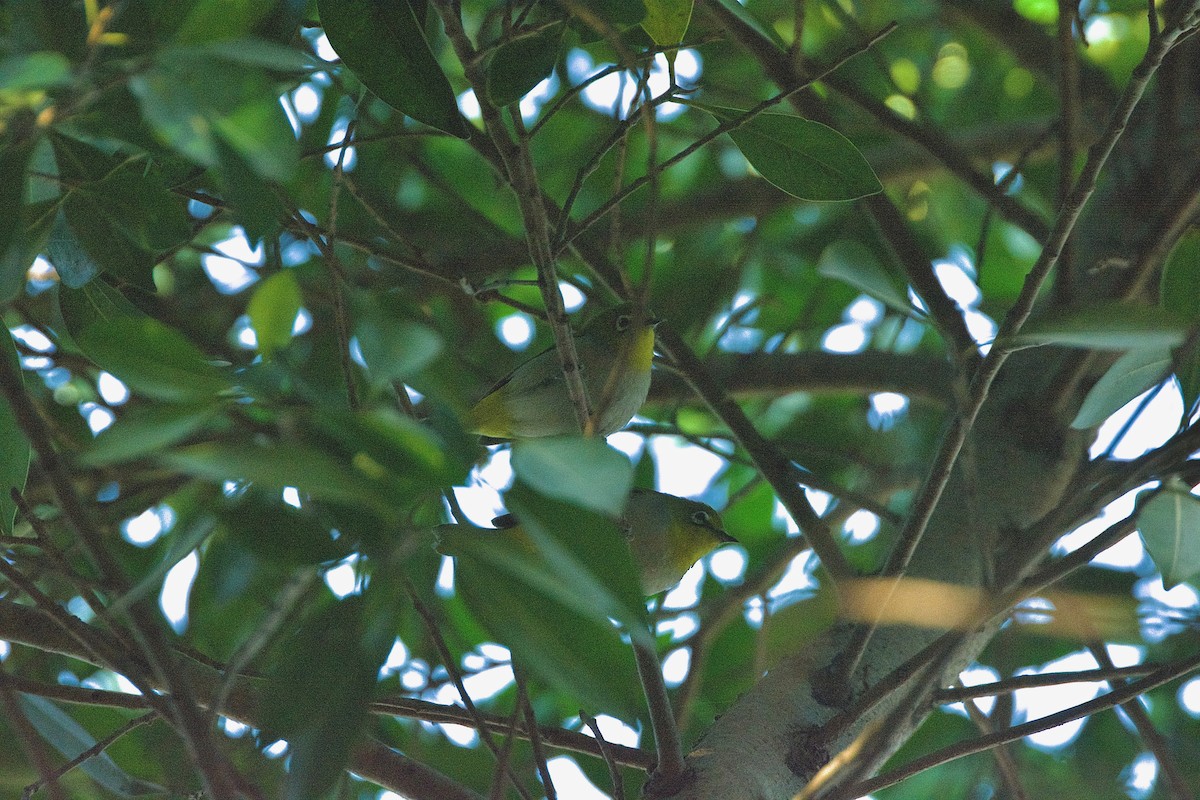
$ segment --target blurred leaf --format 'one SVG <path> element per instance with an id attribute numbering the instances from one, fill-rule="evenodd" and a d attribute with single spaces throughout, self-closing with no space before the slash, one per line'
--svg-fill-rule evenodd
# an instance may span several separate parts
<path id="1" fill-rule="evenodd" d="M 246 480 L 265 488 L 278 490 L 293 487 L 316 498 L 361 505 L 378 512 L 389 513 L 382 487 L 373 478 L 336 460 L 318 449 L 290 443 L 256 446 L 213 442 L 182 447 L 159 454 L 160 463 L 212 481 Z"/>
<path id="2" fill-rule="evenodd" d="M 912 316 L 917 312 L 909 301 L 905 285 L 899 283 L 880 265 L 873 252 L 858 241 L 842 239 L 831 244 L 822 252 L 817 268 L 818 273 L 825 277 L 842 281 L 860 290 L 902 314 Z"/>
<path id="3" fill-rule="evenodd" d="M 510 573 L 496 573 L 493 549 L 482 545 L 456 559 L 455 588 L 491 636 L 512 650 L 514 660 L 526 666 L 542 682 L 568 694 L 587 709 L 605 711 L 628 721 L 635 719 L 641 709 L 641 692 L 631 651 L 612 624 L 581 613 L 524 581 L 510 579 Z"/>
<path id="4" fill-rule="evenodd" d="M 355 334 L 373 384 L 382 386 L 411 377 L 429 365 L 443 350 L 443 340 L 432 329 L 401 317 L 392 306 L 378 301 L 382 298 L 366 295 L 356 298 Z"/>
<path id="5" fill-rule="evenodd" d="M 1137 519 L 1139 531 L 1148 551 L 1162 575 L 1164 589 L 1169 589 L 1200 574 L 1200 499 L 1189 492 L 1186 486 L 1170 486 L 1139 505 Z"/>
<path id="6" fill-rule="evenodd" d="M 452 452 L 432 429 L 391 408 L 382 407 L 358 412 L 325 409 L 311 420 L 309 425 L 338 441 L 347 457 L 362 474 L 378 478 L 391 477 L 405 478 L 427 487 L 437 488 L 465 480 L 469 464 L 454 459 Z"/>
<path id="7" fill-rule="evenodd" d="M 453 91 L 435 58 L 411 7 L 407 2 L 379 3 L 368 0 L 319 0 L 318 5 L 322 25 L 330 42 L 343 62 L 365 86 L 381 99 L 403 113 L 425 124 L 461 138 L 469 137 L 469 128 L 461 117 Z"/>
<path id="8" fill-rule="evenodd" d="M 565 583 L 572 597 L 582 600 L 580 609 L 600 620 L 614 619 L 623 624 L 629 634 L 641 638 L 646 624 L 641 584 L 626 537 L 612 518 L 557 499 L 540 495 L 518 480 L 504 496 L 505 504 L 515 516 L 549 568 L 548 578 L 560 584 L 549 591 L 558 592 Z"/>
<path id="9" fill-rule="evenodd" d="M 1130 350 L 1116 361 L 1087 394 L 1079 411 L 1071 424 L 1071 428 L 1086 429 L 1099 424 L 1143 392 L 1162 381 L 1167 375 L 1171 367 L 1172 359 L 1170 350 L 1163 348 Z"/>
<path id="10" fill-rule="evenodd" d="M 566 436 L 518 440 L 513 447 L 512 466 L 518 478 L 543 495 L 614 516 L 621 513 L 632 487 L 633 469 L 627 457 L 607 444 L 603 439 Z"/>
<path id="11" fill-rule="evenodd" d="M 0 453 L 5 454 L 0 460 L 0 533 L 11 535 L 17 510 L 11 496 L 11 490 L 24 491 L 31 455 L 31 447 L 17 423 L 15 416 L 7 401 L 0 397 Z M 10 373 L 19 375 L 23 385 L 23 377 L 18 353 L 11 335 L 6 331 L 0 337 L 0 357 L 7 361 Z"/>
<path id="12" fill-rule="evenodd" d="M 855 146 L 837 131 L 820 123 L 789 115 L 761 113 L 730 132 L 730 136 L 749 162 L 768 182 L 797 198 L 816 201 L 842 201 L 855 199 L 882 191 L 882 187 L 872 169 Z M 740 110 L 696 105 L 722 122 L 737 119 L 747 113 Z"/>
<path id="13" fill-rule="evenodd" d="M 83 271 L 71 277 L 71 284 L 79 285 L 88 268 L 83 266 L 85 257 L 79 250 L 106 271 L 149 290 L 155 289 L 150 275 L 157 254 L 186 240 L 191 233 L 184 200 L 170 191 L 160 170 L 144 158 L 122 158 L 110 156 L 96 147 L 58 134 L 52 140 L 59 173 L 71 188 L 64 196 L 62 210 L 74 239 L 57 237 L 57 253 L 68 258 Z"/>
<path id="14" fill-rule="evenodd" d="M 26 717 L 42 737 L 67 759 L 74 759 L 97 744 L 96 740 L 71 717 L 46 698 L 20 693 L 18 700 Z M 167 793 L 167 789 L 134 777 L 123 771 L 108 754 L 102 751 L 82 762 L 79 767 L 98 784 L 121 797 L 132 797 Z"/>
<path id="15" fill-rule="evenodd" d="M 646 16 L 641 22 L 642 27 L 655 43 L 661 46 L 679 44 L 685 36 L 692 13 L 694 0 L 645 0 Z"/>
<path id="16" fill-rule="evenodd" d="M 86 466 L 98 466 L 114 464 L 154 454 L 185 439 L 209 425 L 218 415 L 219 408 L 212 403 L 134 407 L 124 411 L 113 424 L 101 432 L 79 456 L 79 464 Z"/>
<path id="17" fill-rule="evenodd" d="M 155 67 L 130 78 L 129 87 L 140 103 L 142 115 L 162 140 L 182 154 L 205 167 L 215 167 L 221 164 L 221 143 L 231 147 L 257 175 L 269 180 L 285 182 L 293 175 L 299 155 L 296 139 L 271 80 L 262 72 L 212 60 L 199 51 L 166 51 Z"/>
<path id="18" fill-rule="evenodd" d="M 269 676 L 263 704 L 266 727 L 283 735 L 289 742 L 290 762 L 284 797 L 288 800 L 315 800 L 323 797 L 346 766 L 351 750 L 367 718 L 367 705 L 372 695 L 382 663 L 393 645 L 400 598 L 396 594 L 398 575 L 376 575 L 362 594 L 331 602 L 327 595 L 316 611 L 308 616 L 285 646 Z"/>
<path id="19" fill-rule="evenodd" d="M 296 509 L 277 496 L 269 497 L 266 493 L 253 491 L 220 509 L 219 515 L 229 533 L 247 549 L 266 561 L 276 563 L 288 569 L 320 564 L 348 556 L 347 543 L 335 541 L 333 532 L 308 509 Z"/>
<path id="20" fill-rule="evenodd" d="M 520 34 L 498 47 L 487 62 L 485 69 L 487 94 L 492 104 L 501 107 L 518 101 L 552 72 L 557 61 L 565 23 L 555 22 L 545 27 L 531 32 Z"/>
<path id="21" fill-rule="evenodd" d="M 7 92 L 19 92 L 67 85 L 71 82 L 70 63 L 61 53 L 44 51 L 12 55 L 0 62 L 0 90 Z"/>
<path id="22" fill-rule="evenodd" d="M 244 36 L 253 31 L 255 25 L 274 9 L 277 0 L 198 0 L 192 6 L 185 20 L 175 36 L 176 40 L 182 43 L 195 43 L 213 41 Z"/>
<path id="23" fill-rule="evenodd" d="M 1200 308 L 1195 301 L 1200 295 L 1200 233 L 1192 232 L 1182 236 L 1171 253 L 1163 269 L 1160 290 L 1162 307 L 1192 321 L 1200 317 Z"/>
<path id="24" fill-rule="evenodd" d="M 143 599 L 159 593 L 167 575 L 177 564 L 204 544 L 214 530 L 216 519 L 210 514 L 185 513 L 199 505 L 210 507 L 217 501 L 215 487 L 192 482 L 171 497 L 171 504 L 177 511 L 178 522 L 163 539 L 167 544 L 166 551 L 154 566 L 144 571 L 135 586 L 108 604 L 108 612 L 118 616 Z"/>
<path id="25" fill-rule="evenodd" d="M 301 291 L 293 271 L 288 268 L 274 273 L 256 287 L 248 304 L 247 313 L 256 337 L 257 347 L 264 358 L 270 358 L 276 350 L 283 348 L 291 341 L 296 320 L 302 301 Z"/>
<path id="26" fill-rule="evenodd" d="M 1133 306 L 1117 303 L 1105 303 L 1084 308 L 1055 312 L 1031 321 L 1010 341 L 1013 346 L 1023 346 L 1052 344 L 1090 349 L 1111 350 L 1123 350 L 1174 347 L 1182 343 L 1188 332 L 1188 323 L 1178 315 L 1162 308 Z"/>
<path id="27" fill-rule="evenodd" d="M 26 172 L 33 154 L 35 142 L 14 140 L 15 137 L 8 137 L 0 144 L 0 253 L 7 261 L 23 231 L 23 210 L 26 188 Z M 7 263 L 0 265 L 3 271 L 0 275 L 0 301 L 6 300 L 24 287 L 25 271 L 28 265 L 22 258 L 11 265 Z"/>
<path id="28" fill-rule="evenodd" d="M 165 402 L 189 402 L 207 400 L 230 387 L 221 372 L 207 361 L 197 348 L 179 333 L 156 319 L 145 315 L 119 310 L 110 294 L 119 294 L 94 282 L 78 290 L 62 289 L 59 294 L 61 309 L 69 331 L 79 346 L 92 361 L 121 380 L 137 392 Z"/>
<path id="29" fill-rule="evenodd" d="M 55 215 L 46 246 L 46 255 L 54 266 L 63 284 L 69 288 L 76 289 L 90 282 L 100 271 L 100 267 L 84 248 L 67 222 L 65 214 L 60 212 Z"/>

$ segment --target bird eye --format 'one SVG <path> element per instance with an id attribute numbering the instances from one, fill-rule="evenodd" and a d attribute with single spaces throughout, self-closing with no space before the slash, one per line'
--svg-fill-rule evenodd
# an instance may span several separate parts
<path id="1" fill-rule="evenodd" d="M 632 321 L 631 317 L 628 315 L 619 315 L 616 320 L 616 328 L 618 332 L 624 332 L 630 325 Z"/>
<path id="2" fill-rule="evenodd" d="M 695 525 L 706 526 L 710 524 L 710 519 L 708 513 L 704 511 L 695 511 L 692 516 L 692 520 Z"/>

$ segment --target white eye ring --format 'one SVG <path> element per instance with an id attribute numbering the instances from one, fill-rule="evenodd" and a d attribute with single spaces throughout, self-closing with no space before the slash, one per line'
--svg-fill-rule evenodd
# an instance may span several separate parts
<path id="1" fill-rule="evenodd" d="M 616 320 L 616 330 L 619 332 L 624 332 L 630 325 L 632 321 L 631 317 L 628 315 L 619 315 Z"/>
<path id="2" fill-rule="evenodd" d="M 710 518 L 707 512 L 703 511 L 695 511 L 692 516 L 692 520 L 695 525 L 706 526 L 710 524 Z"/>

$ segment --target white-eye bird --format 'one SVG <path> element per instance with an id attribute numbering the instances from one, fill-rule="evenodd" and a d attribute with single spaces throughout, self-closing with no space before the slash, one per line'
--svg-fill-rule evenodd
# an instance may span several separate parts
<path id="1" fill-rule="evenodd" d="M 645 594 L 650 596 L 674 587 L 696 561 L 720 546 L 738 541 L 723 529 L 719 514 L 710 506 L 701 502 L 655 491 L 635 489 L 631 494 L 619 523 L 627 541 Z M 457 538 L 465 535 L 502 536 L 533 552 L 534 545 L 518 521 L 511 514 L 494 519 L 499 528 L 493 531 L 462 525 L 442 525 L 437 530 L 437 550 L 445 555 L 458 555 Z"/>
<path id="2" fill-rule="evenodd" d="M 595 423 L 595 435 L 605 436 L 623 428 L 645 402 L 650 386 L 656 320 L 630 303 L 625 303 L 595 315 L 574 338 L 580 371 Z M 580 433 L 575 410 L 568 393 L 565 377 L 555 349 L 550 348 L 520 365 L 491 389 L 469 412 L 469 427 L 473 432 L 496 439 L 517 439 Z"/>

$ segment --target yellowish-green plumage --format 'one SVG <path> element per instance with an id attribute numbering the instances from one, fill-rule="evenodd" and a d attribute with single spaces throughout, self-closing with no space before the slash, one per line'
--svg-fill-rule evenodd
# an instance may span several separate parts
<path id="1" fill-rule="evenodd" d="M 605 436 L 623 428 L 644 403 L 649 390 L 654 343 L 654 320 L 627 303 L 598 314 L 574 338 L 581 374 L 591 406 L 597 436 Z M 579 427 L 556 350 L 551 348 L 523 363 L 494 387 L 471 409 L 469 423 L 474 432 L 497 439 L 528 438 L 578 433 Z"/>
<path id="2" fill-rule="evenodd" d="M 645 594 L 653 595 L 673 587 L 695 562 L 721 545 L 737 541 L 723 529 L 719 514 L 710 506 L 697 501 L 649 490 L 633 490 L 621 521 Z M 447 555 L 456 555 L 455 539 L 462 535 L 503 536 L 534 554 L 533 543 L 518 523 L 492 532 L 461 525 L 443 525 L 438 530 L 438 550 Z"/>

